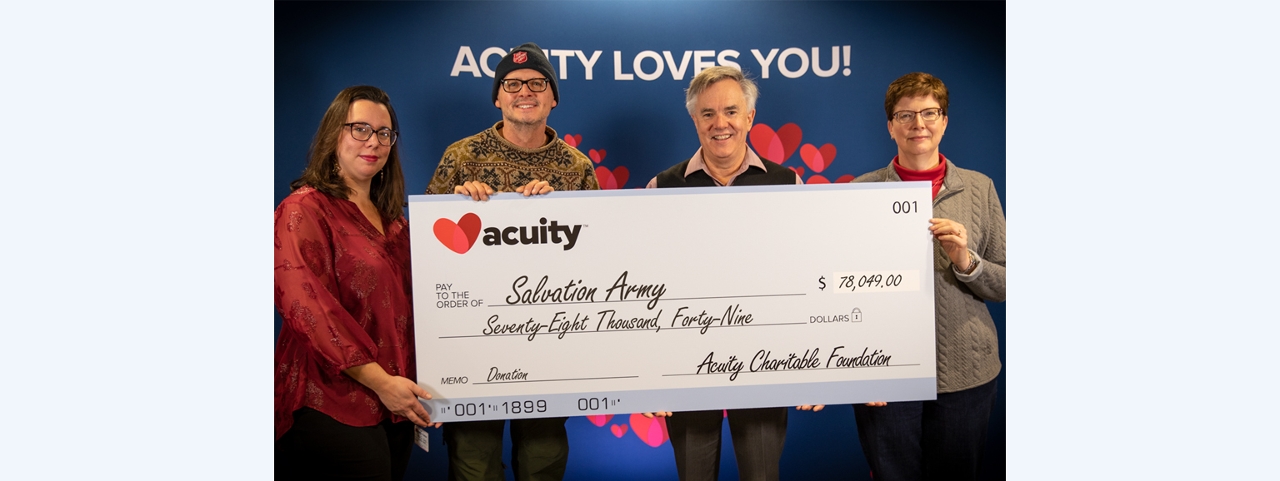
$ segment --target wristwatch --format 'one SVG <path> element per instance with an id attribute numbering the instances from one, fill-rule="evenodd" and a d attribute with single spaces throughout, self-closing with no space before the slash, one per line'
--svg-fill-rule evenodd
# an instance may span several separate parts
<path id="1" fill-rule="evenodd" d="M 953 270 L 962 275 L 969 275 L 973 273 L 976 269 L 979 263 L 979 259 L 970 249 L 967 253 L 969 255 L 970 263 L 968 269 L 962 271 L 957 268 L 953 265 Z"/>

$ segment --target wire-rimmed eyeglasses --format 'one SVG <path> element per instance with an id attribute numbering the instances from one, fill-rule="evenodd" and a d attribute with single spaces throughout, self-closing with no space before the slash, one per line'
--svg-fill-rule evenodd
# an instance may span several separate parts
<path id="1" fill-rule="evenodd" d="M 918 111 L 899 111 L 892 114 L 892 119 L 898 123 L 903 124 L 914 123 L 917 113 L 924 122 L 933 122 L 938 120 L 942 114 L 942 108 L 931 108 Z"/>

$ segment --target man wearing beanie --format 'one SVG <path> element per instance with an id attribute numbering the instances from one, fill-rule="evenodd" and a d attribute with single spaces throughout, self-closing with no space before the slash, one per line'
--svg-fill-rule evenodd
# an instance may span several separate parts
<path id="1" fill-rule="evenodd" d="M 493 105 L 502 111 L 502 119 L 490 128 L 454 143 L 447 148 L 427 190 L 427 194 L 464 194 L 480 202 L 496 192 L 518 192 L 525 196 L 546 194 L 555 190 L 599 190 L 592 162 L 582 153 L 559 138 L 557 132 L 546 125 L 548 116 L 559 100 L 555 71 L 539 46 L 527 42 L 504 56 L 496 69 L 492 95 Z M 568 440 L 564 425 L 566 418 L 511 419 L 512 467 L 516 481 L 562 480 L 568 460 Z M 444 437 L 449 457 L 449 481 L 505 481 L 502 461 L 504 420 L 444 423 Z"/>
<path id="2" fill-rule="evenodd" d="M 533 43 L 525 43 L 503 57 L 496 69 L 491 97 L 495 106 L 501 110 L 503 119 L 484 131 L 456 142 L 447 148 L 427 190 L 428 194 L 458 193 L 467 195 L 476 200 L 485 200 L 496 191 L 518 192 L 526 196 L 546 193 L 556 190 L 599 190 L 592 162 L 582 153 L 559 138 L 555 130 L 547 126 L 547 118 L 559 100 L 557 77 L 542 49 Z"/>

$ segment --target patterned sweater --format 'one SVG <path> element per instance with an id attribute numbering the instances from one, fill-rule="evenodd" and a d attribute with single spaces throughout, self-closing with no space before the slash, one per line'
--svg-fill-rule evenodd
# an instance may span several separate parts
<path id="1" fill-rule="evenodd" d="M 453 193 L 454 187 L 469 181 L 481 181 L 499 192 L 511 192 L 535 179 L 547 181 L 555 191 L 596 190 L 600 189 L 591 160 L 578 150 L 564 142 L 552 128 L 546 127 L 547 135 L 554 140 L 536 149 L 525 149 L 506 140 L 501 133 L 503 122 L 499 121 L 493 127 L 454 143 L 447 148 L 435 173 L 427 188 L 426 194 L 440 194 Z"/>
<path id="2" fill-rule="evenodd" d="M 968 247 L 980 264 L 972 274 L 965 276 L 956 273 L 940 244 L 935 239 L 935 294 L 937 361 L 937 393 L 951 393 L 979 386 L 996 378 L 1002 367 L 999 359 L 997 331 L 985 301 L 1004 302 L 1006 289 L 1005 220 L 1000 202 L 990 178 L 976 171 L 960 168 L 947 159 L 947 166 L 942 189 L 933 201 L 933 217 L 950 219 L 964 225 L 969 234 Z M 860 176 L 854 182 L 894 182 L 902 180 L 891 164 L 887 167 Z"/>

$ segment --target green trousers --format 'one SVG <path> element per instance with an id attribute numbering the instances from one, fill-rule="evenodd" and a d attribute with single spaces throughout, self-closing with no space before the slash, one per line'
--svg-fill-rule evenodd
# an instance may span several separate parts
<path id="1" fill-rule="evenodd" d="M 569 449 L 567 435 L 564 425 L 567 418 L 518 419 L 511 420 L 512 454 L 512 467 L 516 481 L 561 481 L 564 475 L 568 459 Z M 502 461 L 504 420 L 444 423 L 444 440 L 447 446 L 449 458 L 449 481 L 505 481 Z"/>

